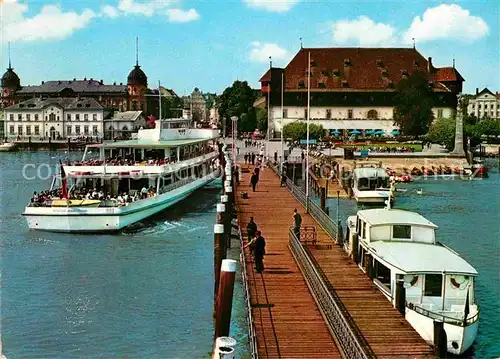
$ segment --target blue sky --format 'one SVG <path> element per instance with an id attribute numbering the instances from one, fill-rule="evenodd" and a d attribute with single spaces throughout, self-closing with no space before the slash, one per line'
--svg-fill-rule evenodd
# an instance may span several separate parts
<path id="1" fill-rule="evenodd" d="M 38 84 L 43 80 L 61 80 L 79 78 L 103 79 L 105 83 L 126 82 L 126 78 L 135 63 L 135 37 L 139 36 L 139 63 L 148 76 L 150 87 L 155 87 L 158 81 L 180 94 L 188 93 L 196 86 L 205 91 L 220 93 L 236 79 L 247 80 L 252 87 L 258 87 L 258 80 L 268 67 L 268 58 L 271 54 L 275 66 L 284 66 L 300 48 L 300 36 L 305 47 L 361 46 L 366 47 L 410 47 L 414 36 L 417 48 L 424 57 L 433 57 L 434 66 L 451 66 L 455 56 L 456 66 L 466 80 L 464 91 L 470 93 L 487 86 L 494 91 L 500 90 L 500 51 L 499 6 L 496 1 L 463 1 L 459 2 L 419 1 L 378 1 L 234 0 L 217 1 L 161 0 L 2 0 L 2 64 L 4 69 L 8 66 L 7 41 L 11 42 L 12 63 L 23 85 Z"/>

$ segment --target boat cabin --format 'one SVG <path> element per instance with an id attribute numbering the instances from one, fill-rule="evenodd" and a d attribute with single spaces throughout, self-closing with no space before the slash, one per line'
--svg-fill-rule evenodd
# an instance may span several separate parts
<path id="1" fill-rule="evenodd" d="M 478 274 L 475 269 L 455 252 L 437 241 L 435 233 L 438 227 L 418 213 L 396 209 L 370 209 L 358 211 L 357 216 L 349 217 L 349 228 L 350 248 L 354 248 L 355 259 L 360 267 L 372 278 L 374 283 L 390 301 L 395 302 L 396 282 L 403 282 L 407 304 L 428 314 L 436 313 L 440 316 L 462 320 L 465 302 L 474 303 L 474 279 Z"/>
<path id="2" fill-rule="evenodd" d="M 390 188 L 389 177 L 385 170 L 381 168 L 365 167 L 354 169 L 353 174 L 354 186 L 357 190 L 362 191 L 389 190 Z"/>

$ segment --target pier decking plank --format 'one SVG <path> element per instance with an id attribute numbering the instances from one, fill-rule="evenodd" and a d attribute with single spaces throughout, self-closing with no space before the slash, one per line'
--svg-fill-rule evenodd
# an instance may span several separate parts
<path id="1" fill-rule="evenodd" d="M 257 334 L 259 358 L 304 358 L 308 357 L 327 358 L 342 358 L 304 279 L 288 248 L 288 229 L 292 222 L 293 209 L 299 206 L 293 197 L 283 195 L 288 192 L 283 188 L 279 190 L 279 184 L 269 168 L 262 172 L 256 192 L 252 192 L 248 186 L 250 175 L 244 173 L 237 193 L 244 191 L 249 193 L 248 200 L 237 196 L 238 216 L 240 225 L 244 228 L 252 215 L 266 240 L 265 270 L 263 274 L 256 273 L 250 253 L 246 250 L 248 278 L 251 295 L 252 312 Z"/>
<path id="2" fill-rule="evenodd" d="M 315 357 L 328 358 L 341 357 L 288 247 L 288 230 L 292 223 L 293 208 L 297 208 L 301 214 L 303 226 L 316 226 L 318 244 L 332 244 L 332 240 L 311 216 L 307 214 L 302 206 L 284 187 L 280 187 L 280 181 L 271 169 L 267 168 L 261 173 L 256 192 L 252 192 L 248 186 L 250 174 L 243 174 L 237 194 L 238 214 L 240 224 L 244 229 L 252 215 L 266 240 L 265 272 L 261 275 L 255 272 L 249 253 L 247 253 L 252 310 L 256 327 L 259 350 L 259 356 L 266 358 L 302 358 L 311 354 Z M 333 245 L 326 248 L 309 246 L 309 251 L 319 265 L 371 348 L 378 358 L 434 358 L 433 351 L 411 326 L 375 287 L 340 247 Z M 238 194 L 243 191 L 248 192 L 250 198 L 242 199 Z"/>

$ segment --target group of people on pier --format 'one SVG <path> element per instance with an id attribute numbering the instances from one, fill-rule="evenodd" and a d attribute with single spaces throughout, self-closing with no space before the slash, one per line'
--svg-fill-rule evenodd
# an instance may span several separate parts
<path id="1" fill-rule="evenodd" d="M 243 248 L 249 248 L 252 255 L 253 255 L 255 263 L 257 273 L 262 273 L 264 270 L 264 265 L 263 261 L 265 253 L 265 249 L 266 243 L 264 238 L 261 233 L 258 229 L 257 225 L 254 221 L 254 217 L 250 217 L 250 220 L 247 226 L 247 230 L 248 242 Z"/>

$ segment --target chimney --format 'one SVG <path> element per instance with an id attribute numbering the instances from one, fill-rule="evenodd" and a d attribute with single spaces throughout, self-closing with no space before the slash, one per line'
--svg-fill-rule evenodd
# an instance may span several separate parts
<path id="1" fill-rule="evenodd" d="M 476 88 L 476 95 L 480 94 L 479 93 L 479 88 Z"/>
<path id="2" fill-rule="evenodd" d="M 87 81 L 87 78 L 85 76 L 84 81 Z"/>
<path id="3" fill-rule="evenodd" d="M 74 78 L 73 81 L 76 81 L 76 78 Z"/>
<path id="4" fill-rule="evenodd" d="M 428 73 L 429 73 L 433 72 L 432 57 L 428 57 L 428 61 L 427 66 Z"/>
<path id="5" fill-rule="evenodd" d="M 42 86 L 44 83 L 44 81 L 41 81 Z"/>
<path id="6" fill-rule="evenodd" d="M 116 85 L 116 82 L 114 82 L 113 85 Z"/>
<path id="7" fill-rule="evenodd" d="M 100 82 L 101 85 L 103 85 L 103 79 L 101 79 Z"/>

